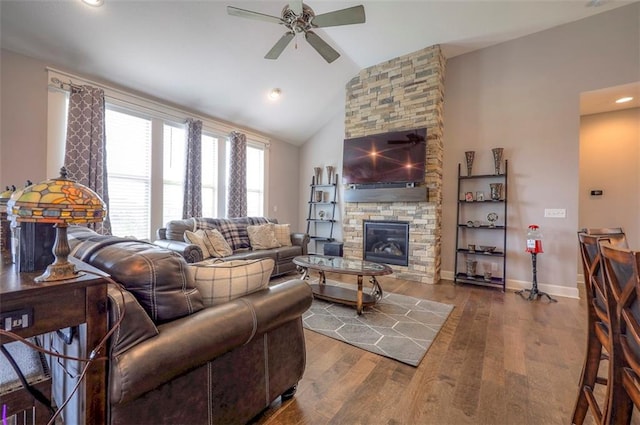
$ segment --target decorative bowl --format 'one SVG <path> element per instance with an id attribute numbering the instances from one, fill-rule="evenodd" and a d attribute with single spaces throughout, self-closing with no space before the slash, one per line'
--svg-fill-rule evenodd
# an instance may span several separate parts
<path id="1" fill-rule="evenodd" d="M 496 247 L 497 246 L 479 246 L 478 249 L 480 251 L 488 253 L 492 253 L 495 251 Z"/>

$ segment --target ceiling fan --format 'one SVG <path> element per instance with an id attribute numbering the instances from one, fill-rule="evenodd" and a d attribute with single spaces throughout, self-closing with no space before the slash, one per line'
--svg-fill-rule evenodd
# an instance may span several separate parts
<path id="1" fill-rule="evenodd" d="M 363 5 L 356 6 L 322 14 L 316 16 L 313 10 L 300 0 L 294 0 L 283 8 L 281 17 L 273 16 L 230 6 L 226 6 L 229 15 L 276 23 L 283 25 L 287 28 L 287 32 L 282 36 L 265 56 L 266 59 L 277 59 L 297 33 L 303 33 L 308 43 L 329 63 L 334 61 L 341 55 L 311 30 L 318 28 L 363 23 L 365 22 L 365 14 Z"/>

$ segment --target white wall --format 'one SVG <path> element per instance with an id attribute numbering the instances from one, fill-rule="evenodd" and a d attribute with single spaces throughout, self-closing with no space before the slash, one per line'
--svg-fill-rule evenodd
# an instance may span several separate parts
<path id="1" fill-rule="evenodd" d="M 336 167 L 336 172 L 339 176 L 339 184 L 337 198 L 339 205 L 339 214 L 335 217 L 338 221 L 334 227 L 333 237 L 338 241 L 342 241 L 342 218 L 344 214 L 343 189 L 342 182 L 342 153 L 345 130 L 344 124 L 345 104 L 344 97 L 335 101 L 335 113 L 328 123 L 301 147 L 300 154 L 300 168 L 299 172 L 300 186 L 299 196 L 300 202 L 298 211 L 300 224 L 306 229 L 306 219 L 308 215 L 308 202 L 310 195 L 310 188 L 311 180 L 314 174 L 313 168 L 317 166 L 325 167 L 329 165 Z M 326 177 L 326 168 L 322 174 Z"/>
<path id="2" fill-rule="evenodd" d="M 445 84 L 442 268 L 443 277 L 452 276 L 454 262 L 457 188 L 457 164 L 464 161 L 464 150 L 476 150 L 476 166 L 492 172 L 491 147 L 505 147 L 504 158 L 509 160 L 509 215 L 507 272 L 508 288 L 531 287 L 531 258 L 524 252 L 526 230 L 529 224 L 539 224 L 544 232 L 544 252 L 538 260 L 538 282 L 541 289 L 561 295 L 577 296 L 577 247 L 579 172 L 579 97 L 581 92 L 637 81 L 640 70 L 640 2 L 606 13 L 450 59 L 446 65 Z M 301 153 L 301 171 L 335 156 L 335 151 L 322 149 L 327 139 L 315 136 L 305 144 Z M 565 208 L 568 216 L 563 219 L 543 218 L 544 208 Z M 340 137 L 339 121 L 337 117 L 327 125 L 333 135 L 333 144 Z M 301 219 L 307 214 L 301 210 Z"/>
<path id="3" fill-rule="evenodd" d="M 640 249 L 640 174 L 640 107 L 621 111 L 589 115 L 581 117 L 580 138 L 580 164 L 579 227 L 621 227 L 625 230 L 630 247 L 634 249 Z M 604 196 L 590 196 L 590 191 L 594 189 L 604 190 Z"/>
<path id="4" fill-rule="evenodd" d="M 27 178 L 35 182 L 54 176 L 46 175 L 47 159 L 47 75 L 45 67 L 50 66 L 83 76 L 73 71 L 74 64 L 50 64 L 2 49 L 0 53 L 0 69 L 1 73 L 0 86 L 1 99 L 0 136 L 0 187 L 13 184 L 21 188 Z M 300 202 L 298 198 L 299 189 L 298 168 L 299 147 L 280 141 L 271 139 L 268 169 L 269 173 L 268 179 L 269 195 L 265 215 L 277 218 L 282 223 L 290 223 L 293 229 L 303 229 L 299 221 L 298 209 Z M 129 91 L 112 83 L 92 78 L 111 87 Z M 175 106 L 188 111 L 188 107 L 169 103 L 170 106 Z M 276 205 L 278 212 L 272 211 Z M 156 101 L 152 96 L 146 96 Z"/>
<path id="5" fill-rule="evenodd" d="M 0 90 L 1 94 L 0 147 L 0 184 L 3 190 L 5 186 L 14 184 L 17 188 L 22 188 L 27 179 L 37 182 L 53 176 L 46 176 L 47 104 L 47 76 L 44 63 L 27 57 L 0 49 Z"/>

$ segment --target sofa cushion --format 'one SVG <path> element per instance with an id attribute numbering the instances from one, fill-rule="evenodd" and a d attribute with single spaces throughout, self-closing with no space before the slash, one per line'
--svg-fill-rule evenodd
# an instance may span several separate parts
<path id="1" fill-rule="evenodd" d="M 257 250 L 271 249 L 280 247 L 280 244 L 276 238 L 273 229 L 273 224 L 263 224 L 265 225 L 247 226 L 247 230 L 252 249 Z"/>
<path id="2" fill-rule="evenodd" d="M 274 259 L 267 258 L 258 260 L 236 260 L 221 262 L 217 260 L 211 260 L 194 264 L 188 265 L 188 273 L 202 295 L 204 304 L 210 306 L 221 304 L 268 287 L 269 279 L 275 264 Z"/>
<path id="3" fill-rule="evenodd" d="M 184 233 L 184 241 L 193 244 L 197 246 L 201 249 L 203 255 L 203 259 L 210 258 L 212 256 L 209 249 L 207 237 L 204 230 L 201 229 L 194 232 L 187 230 Z"/>
<path id="4" fill-rule="evenodd" d="M 285 261 L 283 260 L 291 259 L 297 256 L 303 255 L 302 247 L 295 245 L 290 246 L 282 247 L 273 250 L 276 254 L 279 263 Z"/>
<path id="5" fill-rule="evenodd" d="M 276 238 L 281 246 L 283 247 L 292 245 L 291 238 L 291 232 L 289 224 L 273 224 L 272 227 Z"/>

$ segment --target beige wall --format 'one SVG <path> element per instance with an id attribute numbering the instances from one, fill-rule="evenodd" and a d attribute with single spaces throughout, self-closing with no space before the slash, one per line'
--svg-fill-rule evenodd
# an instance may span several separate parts
<path id="1" fill-rule="evenodd" d="M 624 227 L 631 248 L 640 249 L 640 173 L 640 107 L 621 111 L 589 115 L 581 117 L 580 137 L 580 182 L 579 205 L 579 227 Z M 590 196 L 590 191 L 594 189 L 604 190 L 604 196 Z"/>
<path id="2" fill-rule="evenodd" d="M 579 172 L 579 97 L 581 92 L 637 81 L 640 71 L 639 43 L 640 2 L 596 16 L 450 59 L 447 63 L 445 78 L 444 158 L 442 253 L 442 277 L 452 277 L 455 247 L 457 163 L 464 161 L 464 150 L 476 150 L 476 167 L 492 170 L 491 147 L 505 147 L 504 157 L 510 161 L 507 287 L 531 287 L 531 258 L 524 253 L 526 228 L 530 224 L 540 224 L 544 233 L 544 252 L 538 260 L 538 282 L 541 289 L 561 295 L 577 296 L 577 247 Z M 309 154 L 317 162 L 322 161 L 324 138 L 314 137 L 303 147 L 301 164 L 310 163 Z M 566 208 L 566 219 L 543 218 L 544 208 Z M 337 135 L 338 117 L 327 125 Z M 336 155 L 333 150 L 324 155 Z"/>
<path id="3" fill-rule="evenodd" d="M 0 154 L 0 184 L 2 188 L 12 184 L 19 188 L 23 187 L 26 180 L 39 181 L 51 176 L 46 176 L 47 104 L 47 75 L 44 63 L 27 57 L 4 50 L 0 50 L 0 89 L 1 93 Z"/>
<path id="4" fill-rule="evenodd" d="M 0 50 L 0 64 L 1 78 L 0 82 L 1 106 L 0 129 L 1 133 L 0 148 L 0 185 L 4 186 L 14 184 L 21 188 L 26 180 L 39 181 L 52 176 L 46 176 L 47 104 L 47 74 L 45 67 L 50 65 L 73 73 L 74 64 L 49 64 L 5 50 Z M 290 223 L 293 229 L 300 229 L 298 211 L 299 201 L 297 195 L 299 191 L 299 183 L 297 177 L 299 173 L 298 160 L 300 147 L 272 139 L 269 155 L 268 176 L 269 197 L 265 215 L 277 218 L 282 223 Z M 114 83 L 103 82 L 111 87 L 118 88 Z M 187 110 L 184 106 L 170 104 L 178 107 Z"/>

